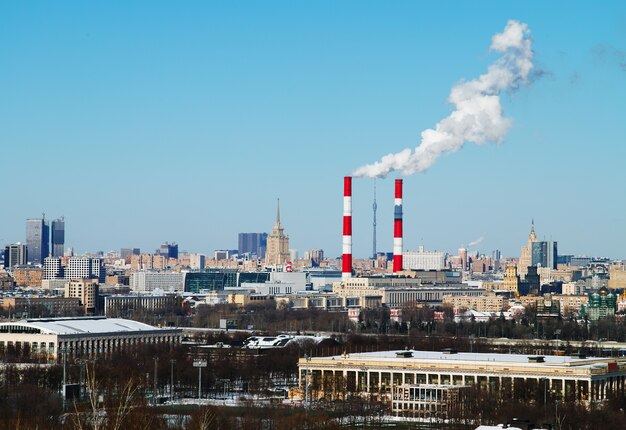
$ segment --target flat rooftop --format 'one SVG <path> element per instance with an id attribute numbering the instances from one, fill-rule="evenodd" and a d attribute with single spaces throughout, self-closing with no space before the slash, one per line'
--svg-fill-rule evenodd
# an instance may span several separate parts
<path id="1" fill-rule="evenodd" d="M 311 365 L 321 361 L 356 362 L 366 366 L 370 363 L 374 366 L 384 362 L 391 364 L 409 364 L 413 367 L 419 367 L 423 365 L 435 364 L 440 365 L 448 363 L 452 365 L 489 366 L 511 365 L 516 366 L 570 367 L 585 368 L 604 368 L 610 363 L 621 362 L 626 365 L 626 357 L 614 358 L 566 356 L 518 354 L 480 353 L 460 352 L 406 350 L 390 350 L 385 351 L 358 353 L 326 357 L 311 357 Z M 300 359 L 300 363 L 304 364 L 304 359 Z"/>

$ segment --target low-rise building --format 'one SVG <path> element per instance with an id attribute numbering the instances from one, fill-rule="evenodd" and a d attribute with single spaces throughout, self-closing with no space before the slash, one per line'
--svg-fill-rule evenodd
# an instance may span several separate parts
<path id="1" fill-rule="evenodd" d="M 144 253 L 144 254 L 135 255 L 131 255 L 131 270 L 135 271 L 146 270 L 161 270 L 165 269 L 166 265 L 166 257 L 156 254 L 157 255 Z"/>
<path id="2" fill-rule="evenodd" d="M 505 303 L 508 307 L 508 300 L 501 296 L 491 295 L 483 295 L 474 297 L 462 295 L 454 296 L 448 295 L 443 297 L 443 304 L 450 306 L 456 309 L 470 309 L 482 312 L 499 312 L 505 310 Z"/>
<path id="3" fill-rule="evenodd" d="M 284 306 L 296 309 L 307 309 L 314 308 L 327 311 L 332 310 L 339 310 L 343 309 L 343 299 L 337 295 L 313 292 L 305 294 L 293 294 L 275 297 L 277 307 Z"/>
<path id="4" fill-rule="evenodd" d="M 29 319 L 12 322 L 0 323 L 0 355 L 9 354 L 37 356 L 53 360 L 57 360 L 63 354 L 78 357 L 89 357 L 106 356 L 116 352 L 130 349 L 140 344 L 148 343 L 152 344 L 163 343 L 172 344 L 180 342 L 181 329 L 165 328 L 159 328 L 135 321 L 116 318 L 91 317 L 81 318 L 57 318 Z"/>
<path id="5" fill-rule="evenodd" d="M 6 272 L 0 272 L 0 290 L 8 290 L 13 288 L 15 284 L 14 283 L 14 279 Z"/>
<path id="6" fill-rule="evenodd" d="M 581 309 L 581 307 L 587 304 L 589 300 L 589 295 L 553 295 L 553 299 L 559 302 L 561 315 L 569 314 L 572 313 L 577 314 Z"/>
<path id="7" fill-rule="evenodd" d="M 6 297 L 2 299 L 2 308 L 7 309 L 12 309 L 14 315 L 23 315 L 29 317 L 35 317 L 39 316 L 43 313 L 52 316 L 76 316 L 84 312 L 79 298 L 51 297 Z"/>
<path id="8" fill-rule="evenodd" d="M 35 287 L 33 288 L 41 287 L 43 276 L 43 269 L 39 267 L 29 266 L 16 266 L 13 271 L 13 276 L 16 286 L 21 287 Z"/>
<path id="9" fill-rule="evenodd" d="M 298 291 L 296 284 L 288 282 L 274 282 L 254 283 L 250 283 L 246 282 L 246 283 L 241 284 L 241 289 L 248 290 L 257 294 L 272 295 L 272 296 L 288 294 L 294 293 Z"/>
<path id="10" fill-rule="evenodd" d="M 64 288 L 68 281 L 65 279 L 43 279 L 41 284 L 41 288 L 45 290 L 53 291 L 59 289 L 64 289 Z"/>
<path id="11" fill-rule="evenodd" d="M 485 294 L 485 290 L 481 288 L 471 287 L 461 284 L 451 285 L 428 286 L 413 288 L 386 288 L 379 291 L 382 298 L 382 303 L 390 307 L 401 307 L 408 302 L 425 303 L 431 305 L 442 305 L 444 296 L 454 296 L 477 297 Z"/>
<path id="12" fill-rule="evenodd" d="M 459 295 L 478 296 L 485 294 L 484 289 L 461 284 L 451 284 L 447 283 L 439 284 L 423 285 L 421 278 L 403 277 L 352 277 L 333 284 L 333 293 L 343 298 L 343 307 L 359 306 L 363 308 L 370 307 L 376 307 L 379 303 L 392 307 L 400 307 L 408 302 L 416 302 L 437 305 L 442 304 L 443 297 L 447 295 L 455 296 Z"/>
<path id="13" fill-rule="evenodd" d="M 104 297 L 104 312 L 106 317 L 117 317 L 124 316 L 129 317 L 133 312 L 142 311 L 157 314 L 162 314 L 170 312 L 174 313 L 180 310 L 182 306 L 182 297 L 174 294 L 168 295 L 117 295 Z"/>
<path id="14" fill-rule="evenodd" d="M 517 354 L 473 353 L 459 353 L 453 350 L 432 351 L 402 350 L 347 354 L 338 356 L 301 358 L 298 363 L 300 389 L 303 394 L 307 388 L 312 398 L 342 398 L 349 392 L 372 395 L 389 402 L 398 387 L 416 384 L 426 384 L 457 387 L 472 386 L 500 391 L 502 396 L 511 396 L 520 389 L 532 396 L 547 391 L 560 400 L 588 402 L 603 401 L 613 394 L 623 395 L 626 391 L 626 358 L 605 358 L 577 356 L 532 356 Z"/>

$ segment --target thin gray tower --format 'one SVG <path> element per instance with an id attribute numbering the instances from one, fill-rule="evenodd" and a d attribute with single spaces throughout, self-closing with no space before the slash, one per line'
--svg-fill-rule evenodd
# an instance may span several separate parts
<path id="1" fill-rule="evenodd" d="M 376 240 L 377 236 L 376 231 L 376 227 L 377 223 L 376 218 L 377 207 L 376 198 L 376 182 L 374 178 L 374 199 L 372 207 L 373 209 L 373 249 L 372 258 L 375 259 L 377 258 L 377 247 Z"/>

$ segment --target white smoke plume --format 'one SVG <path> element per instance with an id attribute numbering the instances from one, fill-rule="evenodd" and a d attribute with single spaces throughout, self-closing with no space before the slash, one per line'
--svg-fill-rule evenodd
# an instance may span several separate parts
<path id="1" fill-rule="evenodd" d="M 502 33 L 495 34 L 492 38 L 490 50 L 502 55 L 488 67 L 488 71 L 477 79 L 461 82 L 453 87 L 448 100 L 454 107 L 453 112 L 437 124 L 434 129 L 424 130 L 421 134 L 421 143 L 414 150 L 405 149 L 400 152 L 383 156 L 380 161 L 356 169 L 352 175 L 359 177 L 386 177 L 390 172 L 398 171 L 405 175 L 410 175 L 424 171 L 431 167 L 440 155 L 457 151 L 467 142 L 482 144 L 488 142 L 501 143 L 513 120 L 504 117 L 499 95 L 504 91 L 516 90 L 521 85 L 529 83 L 533 67 L 530 31 L 527 25 L 510 19 Z"/>
<path id="2" fill-rule="evenodd" d="M 482 236 L 474 241 L 473 241 L 468 244 L 468 247 L 472 247 L 477 245 L 481 243 L 484 239 L 484 237 Z"/>

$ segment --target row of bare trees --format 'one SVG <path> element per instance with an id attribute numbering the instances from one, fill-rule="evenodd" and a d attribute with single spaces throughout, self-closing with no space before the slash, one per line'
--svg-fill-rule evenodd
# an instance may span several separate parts
<path id="1" fill-rule="evenodd" d="M 389 308 L 364 309 L 357 324 L 349 321 L 345 312 L 326 311 L 315 308 L 303 309 L 294 309 L 287 306 L 277 306 L 272 300 L 250 304 L 242 309 L 233 304 L 201 305 L 194 310 L 193 317 L 185 322 L 197 327 L 218 328 L 220 319 L 235 320 L 239 328 L 251 328 L 271 334 L 282 332 L 317 332 L 321 331 L 347 333 L 354 332 L 372 334 L 409 334 L 413 332 L 422 332 L 430 335 L 465 336 L 524 339 L 537 338 L 568 340 L 594 340 L 603 339 L 619 341 L 626 341 L 626 321 L 610 318 L 592 322 L 577 320 L 571 316 L 552 318 L 537 318 L 536 309 L 527 306 L 525 317 L 517 320 L 507 320 L 502 316 L 479 322 L 471 319 L 463 322 L 454 322 L 452 309 L 448 307 L 431 307 L 413 302 L 406 303 L 402 309 L 402 322 L 391 321 Z M 444 320 L 435 318 L 435 311 L 443 312 Z"/>

